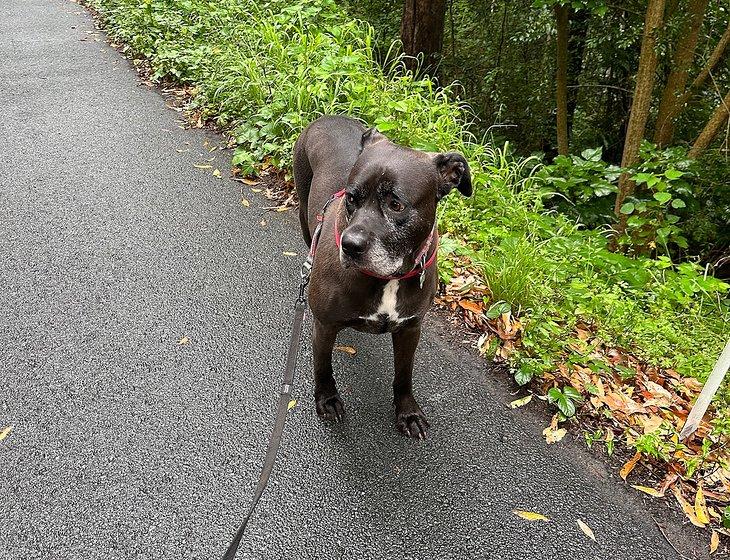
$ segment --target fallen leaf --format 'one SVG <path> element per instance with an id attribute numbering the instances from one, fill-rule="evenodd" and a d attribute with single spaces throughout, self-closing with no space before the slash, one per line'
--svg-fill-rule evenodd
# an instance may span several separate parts
<path id="1" fill-rule="evenodd" d="M 479 302 L 475 302 L 467 299 L 463 299 L 458 302 L 459 306 L 463 308 L 476 314 L 481 314 L 483 309 L 483 304 Z"/>
<path id="2" fill-rule="evenodd" d="M 291 399 L 288 403 L 287 411 L 288 410 L 290 410 L 295 407 L 297 403 L 296 399 Z"/>
<path id="3" fill-rule="evenodd" d="M 243 198 L 241 199 L 241 203 L 244 207 L 248 207 L 250 206 L 250 202 L 247 199 Z"/>
<path id="4" fill-rule="evenodd" d="M 520 510 L 513 510 L 513 513 L 522 518 L 529 521 L 550 521 L 547 517 L 541 514 L 535 512 Z"/>
<path id="5" fill-rule="evenodd" d="M 585 535 L 595 542 L 596 541 L 594 533 L 590 527 L 585 523 L 581 520 L 579 519 L 578 518 L 577 523 L 580 528 Z"/>
<path id="6" fill-rule="evenodd" d="M 241 182 L 248 185 L 257 185 L 261 182 L 259 181 L 246 178 L 240 178 L 242 179 L 237 179 Z"/>
<path id="7" fill-rule="evenodd" d="M 250 190 L 255 193 L 261 193 L 262 191 L 262 189 L 258 188 L 251 188 Z"/>
<path id="8" fill-rule="evenodd" d="M 713 530 L 710 541 L 710 552 L 711 554 L 715 552 L 718 548 L 719 544 L 719 534 L 718 532 Z"/>
<path id="9" fill-rule="evenodd" d="M 527 396 L 519 399 L 514 400 L 509 403 L 510 408 L 516 408 L 521 407 L 529 403 L 534 395 L 531 394 Z"/>
<path id="10" fill-rule="evenodd" d="M 347 354 L 351 356 L 355 356 L 357 352 L 355 348 L 351 346 L 343 345 L 338 345 L 340 346 L 335 346 L 334 349 Z"/>
<path id="11" fill-rule="evenodd" d="M 276 210 L 278 212 L 286 212 L 288 209 L 288 207 L 284 206 L 279 206 L 281 207 L 277 207 Z"/>
<path id="12" fill-rule="evenodd" d="M 222 179 L 222 175 L 219 169 L 215 169 L 212 174 L 217 178 L 220 179 Z"/>
<path id="13" fill-rule="evenodd" d="M 178 341 L 179 346 L 180 345 L 184 345 L 189 343 L 189 337 L 185 336 Z"/>
<path id="14" fill-rule="evenodd" d="M 694 507 L 697 518 L 701 523 L 706 524 L 711 523 L 708 516 L 705 498 L 703 492 L 702 485 L 700 484 L 697 490 Z"/>
<path id="15" fill-rule="evenodd" d="M 297 253 L 288 251 L 283 251 L 282 255 L 283 254 L 285 256 L 297 256 Z"/>
<path id="16" fill-rule="evenodd" d="M 543 430 L 543 434 L 548 444 L 552 444 L 561 441 L 567 433 L 567 430 L 563 428 L 557 429 L 553 429 L 550 427 L 548 427 Z"/>
<path id="17" fill-rule="evenodd" d="M 664 497 L 664 493 L 657 490 L 653 488 L 648 487 L 639 485 L 630 485 L 634 488 L 638 490 L 651 496 L 659 498 Z"/>
<path id="18" fill-rule="evenodd" d="M 260 224 L 263 228 L 264 225 L 265 227 L 267 223 L 265 219 L 262 219 L 260 222 Z"/>
<path id="19" fill-rule="evenodd" d="M 212 167 L 211 165 L 205 164 L 193 164 L 193 168 L 194 167 L 198 169 L 211 169 Z"/>
<path id="20" fill-rule="evenodd" d="M 638 419 L 639 423 L 642 425 L 644 434 L 648 434 L 653 432 L 657 430 L 662 424 L 664 422 L 663 418 L 657 415 L 651 415 L 649 416 L 643 416 Z"/>
<path id="21" fill-rule="evenodd" d="M 634 456 L 623 466 L 619 473 L 621 478 L 625 481 L 627 477 L 631 472 L 634 468 L 641 457 L 641 452 L 636 452 Z"/>
<path id="22" fill-rule="evenodd" d="M 0 441 L 4 440 L 10 433 L 12 429 L 12 426 L 7 426 L 9 427 L 6 427 L 0 431 Z"/>
<path id="23" fill-rule="evenodd" d="M 701 528 L 705 528 L 705 524 L 700 521 L 697 517 L 693 508 L 682 495 L 680 490 L 675 484 L 671 489 L 671 490 L 681 507 L 684 512 L 692 524 Z"/>

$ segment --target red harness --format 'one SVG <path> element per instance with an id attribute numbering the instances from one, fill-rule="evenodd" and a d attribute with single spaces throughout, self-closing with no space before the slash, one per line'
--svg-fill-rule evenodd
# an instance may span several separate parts
<path id="1" fill-rule="evenodd" d="M 399 276 L 381 276 L 366 270 L 361 270 L 361 272 L 369 276 L 384 280 L 402 280 L 421 275 L 421 286 L 423 283 L 423 277 L 425 270 L 432 266 L 435 262 L 437 257 L 438 243 L 438 232 L 435 224 L 433 230 L 419 252 L 416 258 L 414 267 L 411 271 Z M 333 194 L 317 218 L 319 228 L 324 219 L 324 214 L 328 206 L 333 200 L 341 198 L 345 195 L 345 188 Z M 339 230 L 336 217 L 334 224 L 335 241 L 336 245 L 339 249 L 341 245 L 341 234 Z M 309 254 L 313 257 L 317 241 L 313 239 Z M 429 250 L 433 245 L 433 250 L 429 258 L 425 258 Z"/>

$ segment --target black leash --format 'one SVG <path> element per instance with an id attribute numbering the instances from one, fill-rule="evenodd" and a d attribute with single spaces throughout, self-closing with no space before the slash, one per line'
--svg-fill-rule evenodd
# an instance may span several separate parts
<path id="1" fill-rule="evenodd" d="M 298 297 L 295 304 L 295 310 L 289 347 L 285 364 L 282 384 L 277 409 L 275 424 L 268 446 L 264 463 L 250 506 L 226 552 L 222 560 L 234 560 L 236 554 L 247 525 L 268 483 L 280 445 L 287 413 L 290 407 L 291 394 L 307 303 L 306 290 L 309 283 L 314 256 L 321 231 L 325 211 L 329 205 L 336 197 L 332 196 L 324 206 L 322 212 L 317 218 L 318 222 L 312 237 L 309 253 L 301 269 L 301 277 Z"/>

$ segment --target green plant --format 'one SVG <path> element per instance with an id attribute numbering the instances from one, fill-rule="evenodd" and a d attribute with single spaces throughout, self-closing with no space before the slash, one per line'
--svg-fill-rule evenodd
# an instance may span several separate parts
<path id="1" fill-rule="evenodd" d="M 576 411 L 575 403 L 582 400 L 581 394 L 573 387 L 569 386 L 565 386 L 562 390 L 556 387 L 551 388 L 548 392 L 547 396 L 550 403 L 554 404 L 563 415 L 567 418 L 574 416 Z"/>

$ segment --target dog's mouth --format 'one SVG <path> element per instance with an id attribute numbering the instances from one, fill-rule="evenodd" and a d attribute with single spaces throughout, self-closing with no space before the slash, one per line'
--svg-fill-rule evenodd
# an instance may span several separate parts
<path id="1" fill-rule="evenodd" d="M 366 274 L 382 277 L 388 277 L 400 275 L 403 264 L 403 258 L 394 259 L 393 257 L 387 258 L 374 258 L 369 252 L 357 257 L 350 256 L 340 249 L 339 254 L 339 258 L 341 266 L 346 269 L 353 269 L 358 270 Z"/>

